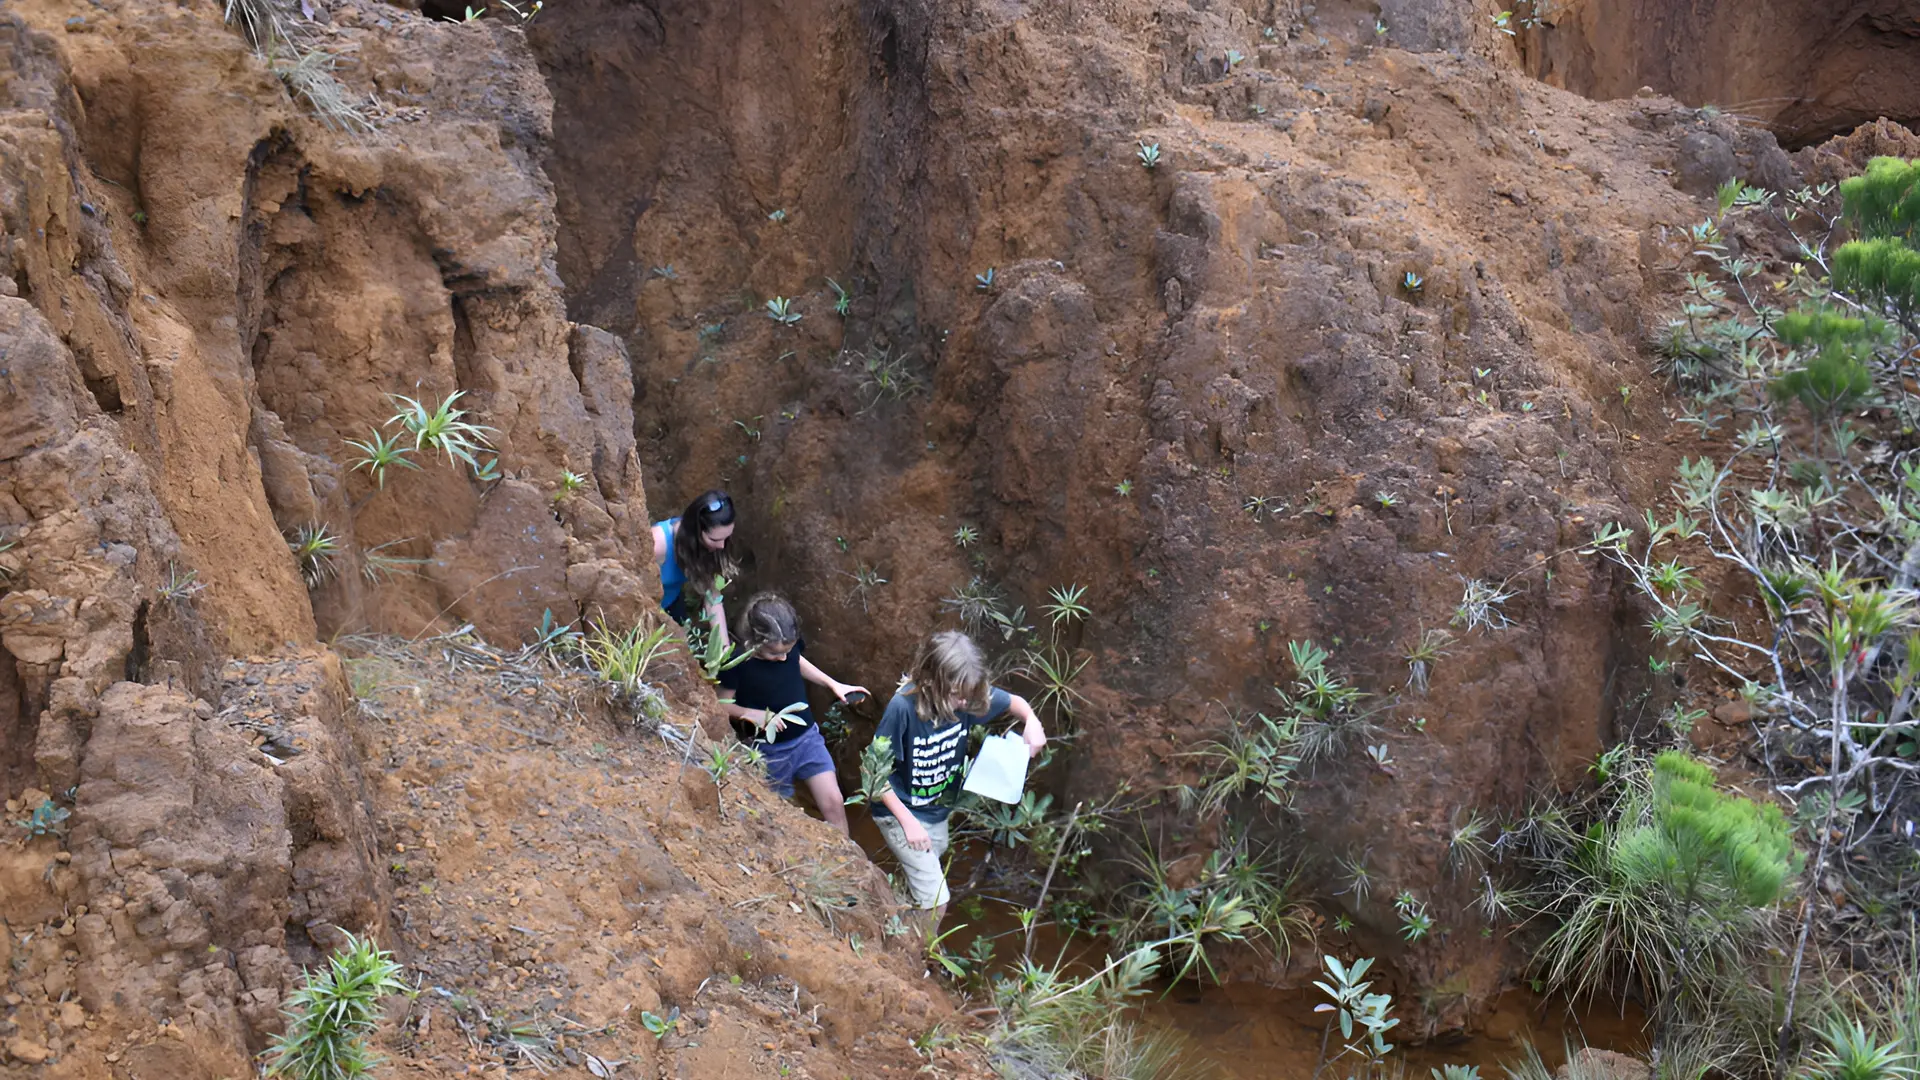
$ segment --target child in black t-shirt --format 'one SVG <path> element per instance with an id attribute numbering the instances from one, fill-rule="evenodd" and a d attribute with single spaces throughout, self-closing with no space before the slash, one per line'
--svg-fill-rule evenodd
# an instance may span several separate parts
<path id="1" fill-rule="evenodd" d="M 794 796 L 796 782 L 805 783 L 824 819 L 845 834 L 848 830 L 843 798 L 838 786 L 834 763 L 807 705 L 806 682 L 822 686 L 844 704 L 852 694 L 867 695 L 866 688 L 835 681 L 806 659 L 797 614 L 790 603 L 774 592 L 754 595 L 742 610 L 735 636 L 741 647 L 753 650 L 752 658 L 719 674 L 722 702 L 729 716 L 750 723 L 756 731 L 771 787 L 785 799 Z"/>

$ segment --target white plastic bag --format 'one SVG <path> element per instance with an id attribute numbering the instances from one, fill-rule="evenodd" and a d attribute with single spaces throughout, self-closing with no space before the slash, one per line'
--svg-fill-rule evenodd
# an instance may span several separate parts
<path id="1" fill-rule="evenodd" d="M 1029 759 L 1028 747 L 1020 735 L 1010 734 L 986 737 L 979 755 L 972 764 L 963 783 L 963 790 L 1005 803 L 1016 804 L 1021 800 Z"/>

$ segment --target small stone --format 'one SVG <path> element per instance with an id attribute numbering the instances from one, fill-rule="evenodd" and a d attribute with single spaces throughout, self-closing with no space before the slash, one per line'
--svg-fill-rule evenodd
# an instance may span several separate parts
<path id="1" fill-rule="evenodd" d="M 122 1055 L 116 1050 L 105 1055 L 105 1061 L 110 1064 L 116 1063 L 121 1059 Z"/>
<path id="2" fill-rule="evenodd" d="M 6 1043 L 6 1051 L 14 1059 L 29 1065 L 41 1065 L 52 1056 L 49 1048 L 24 1037 L 17 1037 Z"/>
<path id="3" fill-rule="evenodd" d="M 86 1024 L 87 1018 L 84 1008 L 76 1001 L 69 1000 L 61 1005 L 59 1016 L 59 1021 L 62 1027 L 68 1030 L 82 1029 Z"/>
<path id="4" fill-rule="evenodd" d="M 71 863 L 72 857 L 71 853 L 66 851 L 60 851 L 55 854 L 54 858 L 56 862 L 64 865 Z"/>
<path id="5" fill-rule="evenodd" d="M 1591 1077 L 1597 1080 L 1649 1080 L 1653 1071 L 1648 1064 L 1630 1056 L 1613 1052 L 1583 1048 L 1575 1053 L 1566 1065 L 1555 1073 L 1557 1080 L 1568 1080 L 1571 1076 Z"/>

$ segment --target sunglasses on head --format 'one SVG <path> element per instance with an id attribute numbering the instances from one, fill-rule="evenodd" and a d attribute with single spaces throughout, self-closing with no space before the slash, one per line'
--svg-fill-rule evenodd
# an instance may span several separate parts
<path id="1" fill-rule="evenodd" d="M 718 512 L 724 507 L 725 501 L 721 499 L 713 499 L 707 503 L 705 509 L 709 512 Z"/>

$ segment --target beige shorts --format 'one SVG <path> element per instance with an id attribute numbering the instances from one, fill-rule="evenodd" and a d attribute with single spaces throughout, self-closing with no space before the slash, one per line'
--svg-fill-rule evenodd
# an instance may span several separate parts
<path id="1" fill-rule="evenodd" d="M 875 814 L 875 820 L 889 848 L 901 865 L 916 904 L 922 909 L 929 910 L 946 905 L 951 898 L 941 862 L 949 846 L 949 828 L 946 820 L 935 823 L 920 822 L 932 842 L 930 851 L 918 851 L 909 846 L 904 829 L 894 816 Z"/>

